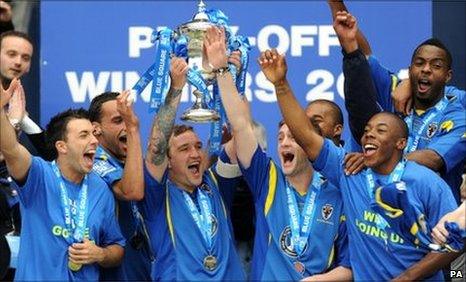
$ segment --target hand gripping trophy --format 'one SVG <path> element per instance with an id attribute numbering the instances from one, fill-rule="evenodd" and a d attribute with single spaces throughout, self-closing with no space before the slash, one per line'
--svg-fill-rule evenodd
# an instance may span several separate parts
<path id="1" fill-rule="evenodd" d="M 187 81 L 197 89 L 193 91 L 195 98 L 195 104 L 181 115 L 181 120 L 200 123 L 209 122 L 216 122 L 221 127 L 221 119 L 224 114 L 217 88 L 211 86 L 215 85 L 215 75 L 206 60 L 203 51 L 203 42 L 206 30 L 210 27 L 216 25 L 224 28 L 227 36 L 227 44 L 229 53 L 236 50 L 241 51 L 241 70 L 237 70 L 232 64 L 230 68 L 240 93 L 244 93 L 245 78 L 248 61 L 249 43 L 245 37 L 233 35 L 227 23 L 228 19 L 220 10 L 207 10 L 204 2 L 200 0 L 198 4 L 198 11 L 194 16 L 192 20 L 181 25 L 173 31 L 166 28 L 154 33 L 152 39 L 156 46 L 156 59 L 154 64 L 150 67 L 133 88 L 140 94 L 151 80 L 153 83 L 150 104 L 151 110 L 156 111 L 163 102 L 164 93 L 168 90 L 169 65 L 171 56 L 185 57 L 188 61 L 189 69 L 187 76 Z"/>

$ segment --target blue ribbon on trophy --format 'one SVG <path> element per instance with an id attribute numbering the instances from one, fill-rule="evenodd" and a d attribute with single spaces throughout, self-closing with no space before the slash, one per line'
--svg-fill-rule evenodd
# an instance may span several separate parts
<path id="1" fill-rule="evenodd" d="M 212 122 L 209 151 L 212 154 L 219 154 L 221 146 L 222 126 L 226 121 L 226 115 L 221 102 L 218 87 L 215 87 L 215 75 L 204 69 L 202 59 L 202 49 L 203 35 L 208 27 L 215 25 L 223 27 L 228 41 L 228 51 L 240 50 L 242 67 L 237 74 L 236 68 L 230 63 L 230 70 L 240 93 L 244 94 L 246 71 L 248 62 L 249 42 L 241 36 L 234 36 L 228 24 L 228 18 L 222 11 L 215 9 L 206 11 L 204 2 L 200 1 L 198 5 L 198 11 L 191 21 L 180 26 L 174 31 L 166 28 L 152 34 L 152 41 L 155 45 L 156 52 L 154 64 L 144 73 L 133 88 L 139 96 L 152 80 L 152 88 L 150 100 L 149 112 L 158 112 L 159 108 L 164 102 L 169 84 L 170 57 L 174 56 L 186 58 L 190 66 L 187 75 L 187 81 L 197 89 L 193 92 L 197 100 L 192 107 L 183 113 L 181 119 L 193 122 Z M 214 85 L 211 97 L 208 85 Z"/>
<path id="2" fill-rule="evenodd" d="M 170 65 L 170 56 L 172 52 L 172 46 L 171 42 L 172 36 L 173 31 L 167 28 L 159 31 L 156 41 L 155 69 L 154 74 L 152 81 L 153 82 L 150 100 L 150 105 L 149 107 L 151 112 L 158 112 L 159 107 L 163 104 L 163 96 L 166 89 L 168 85 L 168 81 Z"/>
<path id="3" fill-rule="evenodd" d="M 246 82 L 246 75 L 249 62 L 249 52 L 251 48 L 250 45 L 249 41 L 247 37 L 240 36 L 236 36 L 235 44 L 239 46 L 237 48 L 241 53 L 241 69 L 237 75 L 236 84 L 236 86 L 240 95 L 244 95 Z"/>

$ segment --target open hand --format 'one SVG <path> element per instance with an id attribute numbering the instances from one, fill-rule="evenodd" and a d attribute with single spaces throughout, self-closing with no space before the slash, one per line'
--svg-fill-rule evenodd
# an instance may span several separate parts
<path id="1" fill-rule="evenodd" d="M 117 110 L 121 116 L 127 127 L 131 127 L 138 128 L 139 126 L 139 122 L 137 117 L 134 112 L 132 105 L 133 105 L 133 99 L 130 99 L 130 94 L 131 94 L 130 90 L 126 90 L 121 93 L 121 94 L 117 96 Z"/>
<path id="2" fill-rule="evenodd" d="M 286 79 L 287 67 L 286 61 L 284 55 L 280 55 L 276 49 L 268 50 L 261 52 L 259 59 L 258 57 L 258 62 L 260 66 L 262 71 L 267 79 L 274 85 L 283 81 Z"/>
<path id="3" fill-rule="evenodd" d="M 9 102 L 8 107 L 8 116 L 10 119 L 14 119 L 20 121 L 23 119 L 26 114 L 26 101 L 25 96 L 24 89 L 20 83 L 13 92 L 13 94 Z"/>
<path id="4" fill-rule="evenodd" d="M 14 78 L 7 89 L 4 89 L 3 86 L 0 86 L 1 91 L 0 96 L 0 110 L 3 110 L 4 108 L 9 102 L 16 90 L 20 85 L 20 81 L 16 78 Z"/>
<path id="5" fill-rule="evenodd" d="M 345 166 L 344 171 L 346 175 L 356 174 L 360 172 L 361 170 L 365 168 L 364 162 L 364 158 L 362 153 L 354 152 L 353 153 L 349 153 L 345 155 L 344 162 Z"/>
<path id="6" fill-rule="evenodd" d="M 227 58 L 225 33 L 224 29 L 213 26 L 209 28 L 206 32 L 204 40 L 204 50 L 210 67 L 214 69 L 218 69 L 222 68 L 227 67 L 228 58 Z"/>

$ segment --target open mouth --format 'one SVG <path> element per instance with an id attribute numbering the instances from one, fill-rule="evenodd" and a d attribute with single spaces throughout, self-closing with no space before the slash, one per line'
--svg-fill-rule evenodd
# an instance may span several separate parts
<path id="1" fill-rule="evenodd" d="M 127 140 L 127 136 L 125 134 L 124 136 L 120 136 L 118 140 L 123 143 L 126 144 Z"/>
<path id="2" fill-rule="evenodd" d="M 196 175 L 199 174 L 200 168 L 200 162 L 195 162 L 189 165 L 188 166 L 188 170 L 192 173 Z"/>
<path id="3" fill-rule="evenodd" d="M 94 159 L 95 154 L 95 150 L 91 150 L 83 154 L 83 158 L 85 162 L 87 165 L 92 167 Z"/>
<path id="4" fill-rule="evenodd" d="M 295 155 L 293 153 L 289 152 L 283 152 L 282 154 L 283 162 L 285 165 L 290 164 L 291 164 L 294 159 Z"/>
<path id="5" fill-rule="evenodd" d="M 431 86 L 431 82 L 429 80 L 425 79 L 420 79 L 418 82 L 418 92 L 423 93 L 427 92 L 429 90 Z"/>
<path id="6" fill-rule="evenodd" d="M 369 143 L 367 144 L 365 144 L 363 150 L 364 148 L 364 157 L 369 157 L 375 154 L 378 148 L 379 147 L 373 144 Z"/>

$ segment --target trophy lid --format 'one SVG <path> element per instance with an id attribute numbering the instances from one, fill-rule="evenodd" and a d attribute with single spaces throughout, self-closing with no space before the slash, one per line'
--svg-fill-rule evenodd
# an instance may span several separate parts
<path id="1" fill-rule="evenodd" d="M 196 20 L 204 20 L 208 21 L 209 20 L 207 14 L 205 13 L 206 7 L 205 2 L 204 4 L 203 0 L 200 0 L 198 4 L 198 11 L 193 17 L 193 21 Z"/>
<path id="2" fill-rule="evenodd" d="M 192 20 L 183 24 L 178 27 L 178 29 L 181 33 L 185 33 L 194 30 L 200 30 L 204 31 L 208 29 L 208 28 L 214 24 L 209 21 L 209 19 L 208 15 L 204 12 L 206 11 L 206 7 L 205 3 L 201 0 L 200 0 L 198 4 L 198 12 L 193 16 Z"/>

